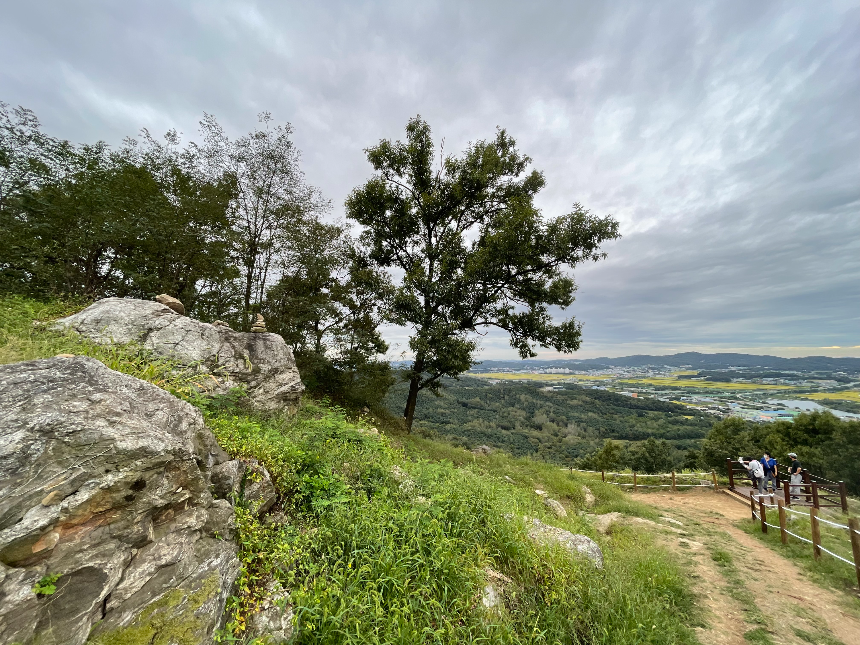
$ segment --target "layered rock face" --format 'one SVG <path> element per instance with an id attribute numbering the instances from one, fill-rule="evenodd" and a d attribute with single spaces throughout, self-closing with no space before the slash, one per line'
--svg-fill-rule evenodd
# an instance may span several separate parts
<path id="1" fill-rule="evenodd" d="M 237 386 L 245 387 L 252 407 L 264 411 L 274 411 L 297 402 L 304 388 L 292 353 L 280 335 L 270 333 L 248 333 L 236 332 L 223 325 L 213 325 L 191 319 L 158 302 L 130 299 L 108 298 L 99 301 L 78 313 L 57 321 L 56 327 L 72 329 L 99 343 L 117 343 L 138 342 L 158 355 L 168 357 L 188 366 L 194 366 L 215 376 L 218 382 L 210 380 L 214 393 L 224 393 Z"/>
<path id="2" fill-rule="evenodd" d="M 110 370 L 94 359 L 79 357 L 37 360 L 0 367 L 0 645 L 25 644 L 208 643 L 223 614 L 225 600 L 238 573 L 232 508 L 226 500 L 213 500 L 209 470 L 228 460 L 195 408 L 152 385 Z"/>

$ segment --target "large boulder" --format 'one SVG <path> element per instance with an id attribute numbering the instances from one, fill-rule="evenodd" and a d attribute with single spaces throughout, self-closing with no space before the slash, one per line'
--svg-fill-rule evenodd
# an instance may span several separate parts
<path id="1" fill-rule="evenodd" d="M 298 401 L 304 389 L 292 352 L 281 336 L 273 333 L 246 333 L 234 331 L 223 325 L 212 325 L 181 315 L 167 306 L 158 302 L 134 299 L 109 298 L 98 301 L 77 314 L 56 321 L 55 328 L 71 329 L 98 343 L 122 343 L 137 342 L 157 355 L 170 358 L 185 366 L 205 372 L 215 377 L 204 382 L 212 393 L 225 393 L 235 387 L 245 388 L 253 408 L 265 411 L 275 411 Z"/>
<path id="2" fill-rule="evenodd" d="M 211 643 L 239 568 L 235 544 L 227 538 L 235 531 L 232 509 L 226 500 L 212 500 L 209 469 L 227 459 L 196 408 L 143 381 L 113 371 L 86 356 L 29 361 L 0 367 L 0 645 L 65 645 L 121 643 Z"/>

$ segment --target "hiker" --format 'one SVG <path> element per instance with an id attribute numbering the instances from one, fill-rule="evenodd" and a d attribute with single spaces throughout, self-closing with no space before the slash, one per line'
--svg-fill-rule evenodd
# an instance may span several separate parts
<path id="1" fill-rule="evenodd" d="M 766 494 L 768 487 L 768 483 L 772 484 L 773 495 L 779 492 L 778 466 L 777 459 L 771 458 L 769 452 L 764 452 L 761 462 L 763 467 L 765 480 L 764 485 L 764 491 Z"/>
<path id="2" fill-rule="evenodd" d="M 760 495 L 764 495 L 764 486 L 765 482 L 764 475 L 764 469 L 761 462 L 751 458 L 746 464 L 741 456 L 738 460 L 740 464 L 746 468 L 753 482 L 757 486 Z"/>
<path id="3" fill-rule="evenodd" d="M 803 483 L 802 472 L 802 468 L 801 464 L 798 460 L 796 453 L 791 452 L 787 454 L 792 460 L 789 470 L 790 480 L 790 494 L 792 499 L 799 499 L 801 486 L 799 485 Z"/>

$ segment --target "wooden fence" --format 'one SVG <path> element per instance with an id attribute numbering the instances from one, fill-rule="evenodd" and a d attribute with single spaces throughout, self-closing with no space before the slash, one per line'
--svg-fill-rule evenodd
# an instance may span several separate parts
<path id="1" fill-rule="evenodd" d="M 570 472 L 576 472 L 596 475 L 600 475 L 603 482 L 622 487 L 630 487 L 633 491 L 643 488 L 668 488 L 675 491 L 681 488 L 711 488 L 719 491 L 719 485 L 715 471 L 707 473 L 687 473 L 674 471 L 660 474 L 646 474 L 634 472 L 622 473 L 607 471 L 598 471 L 582 470 L 570 468 Z M 687 480 L 692 479 L 697 480 L 697 484 Z M 616 481 L 621 479 L 625 481 Z"/>
<path id="2" fill-rule="evenodd" d="M 783 473 L 779 474 L 780 487 L 783 491 L 785 504 L 790 506 L 792 497 L 791 488 L 796 488 L 802 504 L 809 505 L 817 509 L 832 507 L 842 508 L 843 513 L 848 513 L 848 504 L 847 489 L 844 481 L 836 482 L 811 473 L 803 468 L 802 473 L 803 482 L 792 486 L 789 480 Z M 729 489 L 736 492 L 741 487 L 739 482 L 749 480 L 749 474 L 745 467 L 738 462 L 727 458 L 727 471 L 729 482 Z"/>
<path id="3" fill-rule="evenodd" d="M 767 533 L 769 528 L 779 530 L 782 544 L 787 544 L 790 537 L 812 545 L 814 559 L 819 560 L 824 553 L 854 567 L 859 585 L 860 585 L 860 520 L 853 518 L 848 519 L 846 525 L 831 521 L 820 516 L 820 509 L 814 506 L 810 507 L 808 514 L 791 508 L 781 500 L 772 495 L 757 495 L 751 491 L 749 495 L 752 520 L 760 522 L 762 532 Z M 821 529 L 822 524 L 836 529 L 847 530 L 851 545 L 853 559 L 846 558 L 822 546 Z M 811 540 L 788 530 L 787 513 L 809 517 Z M 768 509 L 777 509 L 779 525 L 768 522 Z M 769 499 L 770 503 L 765 502 Z"/>

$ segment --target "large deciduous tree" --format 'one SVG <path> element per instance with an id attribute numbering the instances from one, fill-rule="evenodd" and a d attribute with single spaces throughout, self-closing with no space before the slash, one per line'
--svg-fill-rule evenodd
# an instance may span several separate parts
<path id="1" fill-rule="evenodd" d="M 315 187 L 306 184 L 299 164 L 300 153 L 291 140 L 292 130 L 291 124 L 273 126 L 270 113 L 264 112 L 258 116 L 261 126 L 250 133 L 231 141 L 213 115 L 205 115 L 200 125 L 204 140 L 201 149 L 214 177 L 233 176 L 235 193 L 231 206 L 232 216 L 237 234 L 236 258 L 241 269 L 241 298 L 243 327 L 250 328 L 253 310 L 261 305 L 268 288 L 278 278 L 276 266 L 284 248 L 289 242 L 288 231 L 295 220 L 317 214 L 327 209 L 329 204 Z"/>
<path id="2" fill-rule="evenodd" d="M 376 173 L 367 183 L 353 191 L 346 203 L 348 217 L 364 227 L 361 237 L 371 259 L 399 277 L 391 312 L 391 321 L 410 328 L 409 346 L 415 358 L 405 376 L 411 383 L 404 413 L 407 428 L 411 429 L 418 393 L 425 388 L 436 393 L 444 376 L 456 377 L 475 363 L 476 331 L 492 326 L 508 331 L 511 344 L 523 358 L 534 355 L 537 344 L 567 353 L 579 349 L 582 327 L 573 317 L 556 324 L 548 307 L 568 308 L 574 300 L 575 284 L 568 270 L 584 261 L 603 259 L 600 243 L 619 237 L 617 222 L 610 217 L 595 217 L 577 203 L 569 214 L 546 219 L 534 203 L 535 196 L 545 185 L 543 174 L 530 168 L 531 159 L 519 152 L 507 132 L 499 128 L 494 139 L 470 144 L 462 156 L 436 156 L 429 125 L 418 116 L 407 123 L 405 142 L 384 140 L 365 152 Z"/>

